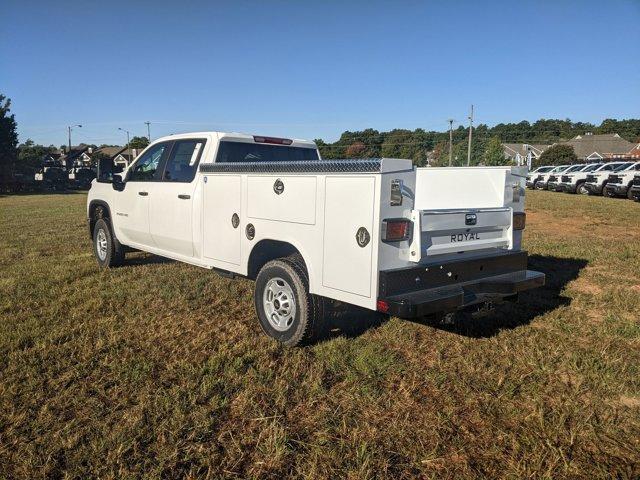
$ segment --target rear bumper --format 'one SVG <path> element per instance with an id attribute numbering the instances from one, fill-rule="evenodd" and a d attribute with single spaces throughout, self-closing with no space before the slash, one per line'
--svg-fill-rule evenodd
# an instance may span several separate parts
<path id="1" fill-rule="evenodd" d="M 414 318 L 436 313 L 450 312 L 490 299 L 499 299 L 512 296 L 522 291 L 543 286 L 545 282 L 544 273 L 527 270 L 527 252 L 511 252 L 506 254 L 463 261 L 459 261 L 399 270 L 381 272 L 380 298 L 387 303 L 389 314 L 402 318 Z M 415 288 L 420 285 L 427 288 Z"/>

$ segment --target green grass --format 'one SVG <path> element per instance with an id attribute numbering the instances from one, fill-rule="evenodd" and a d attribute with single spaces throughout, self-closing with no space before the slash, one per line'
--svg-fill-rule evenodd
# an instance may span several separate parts
<path id="1" fill-rule="evenodd" d="M 252 306 L 252 282 L 222 279 L 209 271 L 143 254 L 132 254 L 126 267 L 100 272 L 92 256 L 84 219 L 84 194 L 0 197 L 0 478 L 416 478 L 638 478 L 640 467 L 640 204 L 619 200 L 530 191 L 525 243 L 533 266 L 549 275 L 546 288 L 522 295 L 520 304 L 503 306 L 493 317 L 435 326 L 393 319 L 368 329 L 366 317 L 346 317 L 357 328 L 304 349 L 284 349 L 261 333 Z"/>

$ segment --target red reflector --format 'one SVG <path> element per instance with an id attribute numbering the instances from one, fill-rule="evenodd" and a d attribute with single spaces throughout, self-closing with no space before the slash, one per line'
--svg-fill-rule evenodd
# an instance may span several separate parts
<path id="1" fill-rule="evenodd" d="M 410 234 L 410 228 L 411 224 L 410 220 L 404 219 L 387 219 L 383 221 L 383 236 L 382 240 L 388 242 L 405 240 L 409 238 Z"/>
<path id="2" fill-rule="evenodd" d="M 290 145 L 294 142 L 291 139 L 271 137 L 259 136 L 253 136 L 254 142 L 259 143 L 279 144 L 282 145 Z"/>
<path id="3" fill-rule="evenodd" d="M 379 311 L 383 313 L 387 313 L 389 309 L 389 306 L 387 302 L 383 300 L 378 300 L 377 303 L 377 311 Z"/>

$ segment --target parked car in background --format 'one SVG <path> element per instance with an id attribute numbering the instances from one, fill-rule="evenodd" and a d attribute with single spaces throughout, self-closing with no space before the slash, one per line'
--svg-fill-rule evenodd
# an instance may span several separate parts
<path id="1" fill-rule="evenodd" d="M 610 174 L 624 169 L 632 165 L 635 162 L 608 162 L 603 165 L 586 176 L 585 186 L 590 195 L 602 195 Z"/>
<path id="2" fill-rule="evenodd" d="M 550 172 L 555 166 L 541 166 L 528 173 L 526 177 L 526 187 L 531 189 L 535 188 L 537 182 L 541 179 L 543 174 Z"/>
<path id="3" fill-rule="evenodd" d="M 575 165 L 572 165 L 563 172 L 561 173 L 551 174 L 548 179 L 547 186 L 548 191 L 560 191 L 561 177 L 565 174 L 571 172 L 579 171 L 587 165 L 585 164 L 579 164 Z"/>
<path id="4" fill-rule="evenodd" d="M 609 176 L 604 192 L 605 195 L 611 197 L 622 197 L 627 196 L 627 198 L 632 199 L 631 187 L 635 176 L 640 170 L 640 162 L 635 162 L 629 166 L 610 175 Z"/>
<path id="5" fill-rule="evenodd" d="M 540 175 L 535 184 L 535 188 L 539 190 L 548 190 L 548 184 L 550 177 L 554 176 L 563 172 L 567 170 L 571 165 L 564 165 L 558 166 L 553 168 L 549 171 Z"/>
<path id="6" fill-rule="evenodd" d="M 632 199 L 636 201 L 640 201 L 640 174 L 636 174 L 632 183 L 630 190 Z"/>
<path id="7" fill-rule="evenodd" d="M 585 183 L 587 175 L 601 167 L 603 163 L 593 163 L 584 165 L 578 170 L 569 171 L 569 170 L 561 175 L 560 185 L 559 185 L 558 190 L 568 193 L 573 193 L 588 194 L 588 191 L 585 186 Z"/>

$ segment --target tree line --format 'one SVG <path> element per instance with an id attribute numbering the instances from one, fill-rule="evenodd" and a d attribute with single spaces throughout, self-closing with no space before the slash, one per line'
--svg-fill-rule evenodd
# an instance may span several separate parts
<path id="1" fill-rule="evenodd" d="M 491 127 L 481 123 L 472 129 L 471 165 L 501 165 L 509 163 L 504 157 L 502 143 L 552 144 L 588 132 L 596 134 L 615 133 L 632 142 L 640 142 L 640 119 L 628 119 L 624 120 L 606 119 L 598 125 L 568 120 L 542 119 L 535 122 L 501 123 Z M 420 128 L 414 130 L 396 129 L 385 132 L 369 128 L 361 131 L 344 131 L 336 142 L 329 143 L 319 139 L 315 140 L 324 159 L 389 157 L 412 159 L 417 166 L 424 166 L 429 158 L 433 165 L 441 166 L 449 164 L 449 132 L 428 131 Z M 30 174 L 41 165 L 43 157 L 57 150 L 55 146 L 38 145 L 29 139 L 18 145 L 17 125 L 14 115 L 10 112 L 11 100 L 0 93 L 0 180 L 16 173 Z M 452 164 L 458 166 L 467 164 L 468 129 L 462 125 L 453 130 Z M 131 142 L 132 149 L 146 146 L 147 137 L 134 137 Z M 559 157 L 570 158 L 571 152 L 561 151 Z"/>
<path id="2" fill-rule="evenodd" d="M 501 165 L 505 162 L 501 143 L 552 144 L 589 132 L 596 134 L 615 133 L 632 142 L 640 142 L 640 119 L 619 120 L 607 119 L 597 125 L 589 123 L 566 120 L 541 119 L 533 123 L 525 121 L 517 123 L 501 123 L 491 127 L 481 124 L 473 128 L 472 139 L 471 165 Z M 449 132 L 428 131 L 419 128 L 415 130 L 395 129 L 387 132 L 370 129 L 344 132 L 336 142 L 328 143 L 316 138 L 322 156 L 327 159 L 381 157 L 410 158 L 419 166 L 426 165 L 428 153 L 431 152 L 432 164 L 440 166 L 449 164 Z M 453 147 L 452 151 L 453 165 L 466 165 L 468 145 L 468 128 L 460 126 L 453 130 Z"/>

